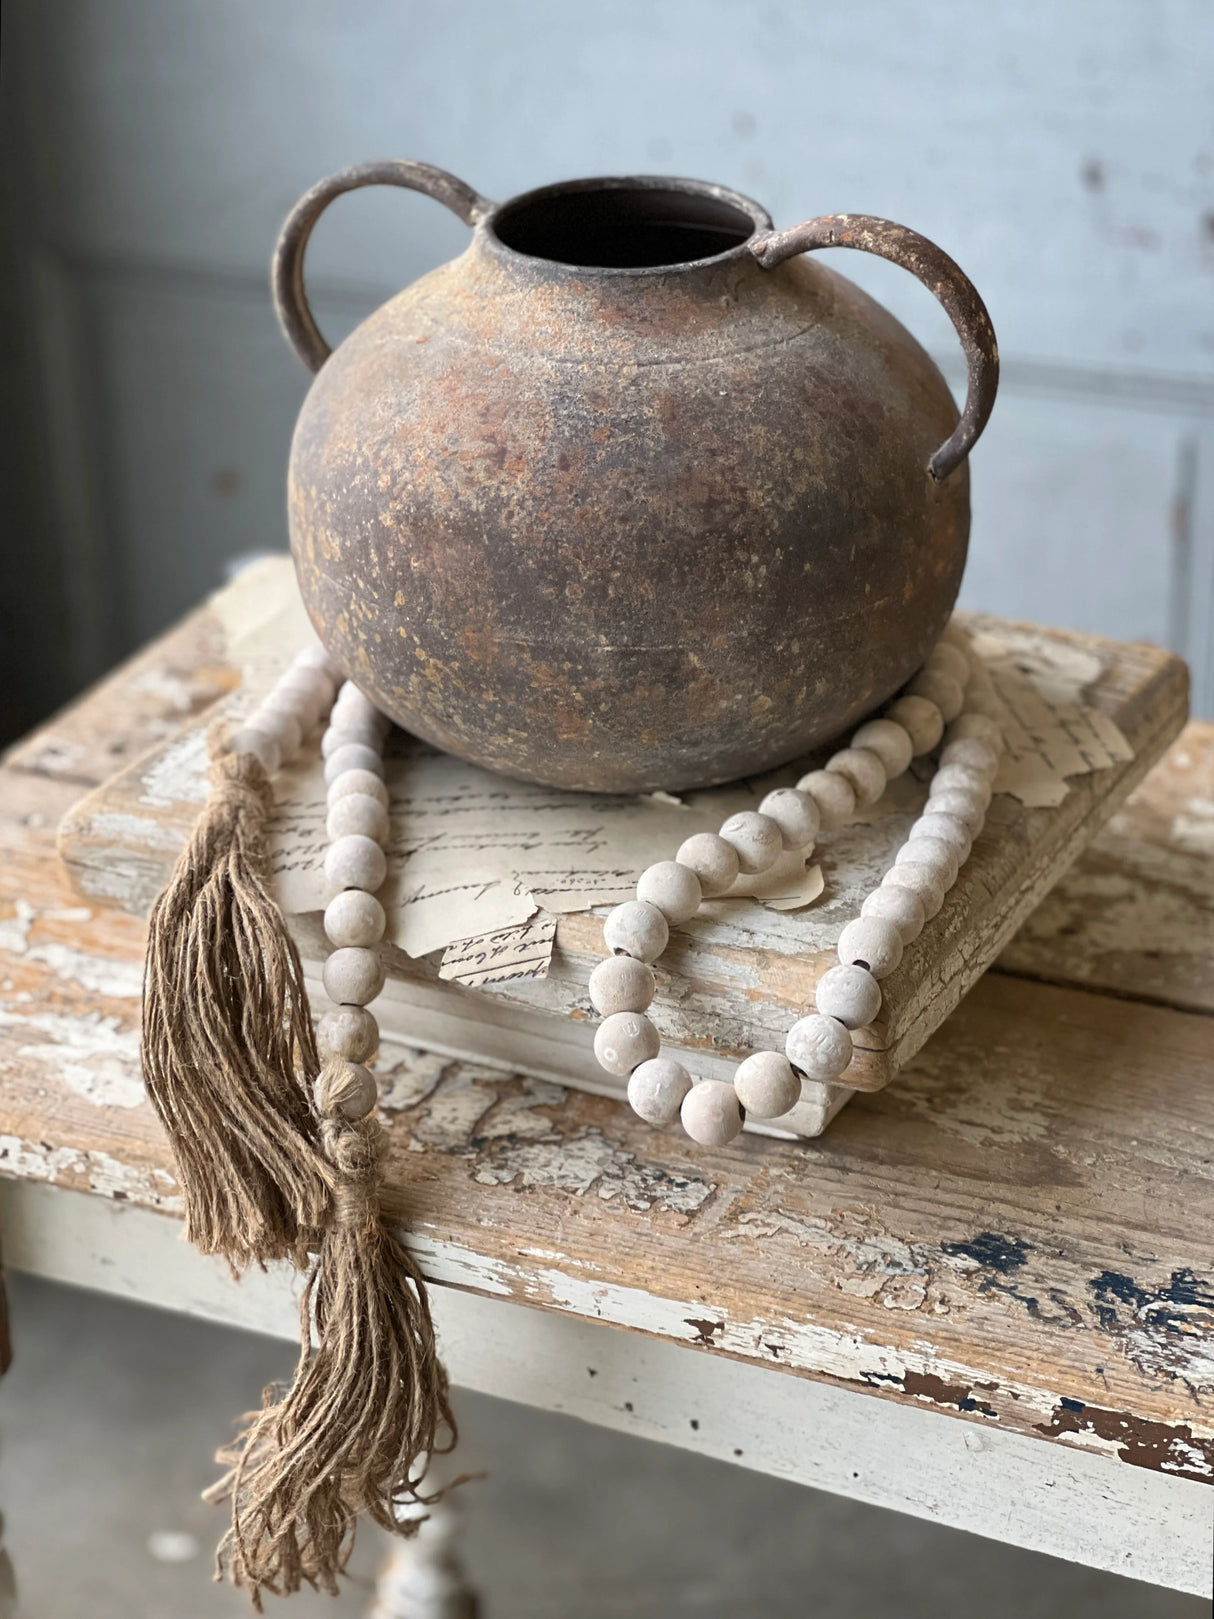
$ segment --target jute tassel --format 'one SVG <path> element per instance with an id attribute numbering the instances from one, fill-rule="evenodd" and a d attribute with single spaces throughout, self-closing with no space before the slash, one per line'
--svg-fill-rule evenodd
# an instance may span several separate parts
<path id="1" fill-rule="evenodd" d="M 329 1215 L 331 1169 L 322 1152 L 306 1079 L 316 1073 L 319 1063 L 299 956 L 267 884 L 266 828 L 273 801 L 269 777 L 255 753 L 225 751 L 221 732 L 212 731 L 212 791 L 170 880 L 151 914 L 144 988 L 142 1059 L 148 1093 L 170 1137 L 185 1204 L 187 1238 L 205 1253 L 223 1254 L 235 1268 L 285 1257 L 305 1264 L 310 1240 Z"/>
<path id="2" fill-rule="evenodd" d="M 374 1117 L 349 1121 L 342 1116 L 344 1064 L 327 1062 L 316 1085 L 325 1151 L 336 1175 L 333 1212 L 301 1300 L 301 1355 L 290 1391 L 266 1390 L 263 1407 L 234 1445 L 218 1455 L 230 1471 L 206 1493 L 207 1500 L 232 1500 L 232 1525 L 219 1547 L 219 1570 L 249 1591 L 258 1612 L 263 1591 L 285 1596 L 305 1583 L 332 1595 L 352 1549 L 356 1520 L 363 1513 L 388 1532 L 414 1534 L 421 1519 L 402 1515 L 399 1509 L 438 1498 L 422 1494 L 425 1461 L 454 1447 L 455 1429 L 421 1275 L 407 1251 L 383 1228 L 378 1211 L 384 1133 Z"/>

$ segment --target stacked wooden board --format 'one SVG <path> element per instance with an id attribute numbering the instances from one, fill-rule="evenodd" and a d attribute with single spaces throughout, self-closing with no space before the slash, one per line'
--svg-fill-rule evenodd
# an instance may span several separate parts
<path id="1" fill-rule="evenodd" d="M 396 942 L 383 945 L 389 984 L 375 1008 L 384 1032 L 428 1048 L 617 1096 L 624 1087 L 594 1063 L 587 978 L 603 955 L 602 920 L 648 860 L 669 856 L 682 838 L 756 802 L 768 786 L 795 779 L 803 763 L 755 781 L 673 799 L 616 799 L 557 793 L 485 774 L 398 736 L 388 752 L 393 828 L 387 900 Z M 877 1091 L 921 1047 L 1177 734 L 1187 709 L 1187 676 L 1181 661 L 1154 648 L 970 617 L 965 621 L 1023 722 L 1020 752 L 953 891 L 887 982 L 883 1015 L 859 1036 L 853 1088 Z M 833 962 L 838 934 L 888 866 L 925 792 L 924 780 L 897 784 L 864 822 L 823 836 L 808 871 L 788 872 L 764 894 L 715 902 L 675 934 L 660 964 L 653 1014 L 667 1048 L 686 1054 L 698 1074 L 723 1075 L 751 1049 L 782 1047 L 785 1030 L 813 1005 L 815 983 Z M 59 846 L 80 891 L 143 913 L 166 878 L 205 793 L 207 712 L 90 794 L 64 819 Z M 212 602 L 245 680 L 219 707 L 233 716 L 249 708 L 305 634 L 288 565 L 274 560 Z M 314 756 L 281 781 L 276 869 L 320 1006 L 323 784 Z M 854 1089 L 806 1083 L 799 1106 L 769 1129 L 782 1134 L 818 1135 Z M 513 970 L 485 973 L 496 949 Z"/>

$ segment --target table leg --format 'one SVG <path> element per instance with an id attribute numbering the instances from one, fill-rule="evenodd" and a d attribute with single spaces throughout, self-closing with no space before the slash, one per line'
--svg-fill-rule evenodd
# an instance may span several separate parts
<path id="1" fill-rule="evenodd" d="M 15 1579 L 9 1555 L 3 1544 L 4 1534 L 4 1520 L 0 1515 L 0 1619 L 16 1619 L 16 1596 Z M 0 1262 L 0 1377 L 9 1369 L 12 1357 L 7 1295 L 4 1285 L 3 1268 Z"/>
<path id="2" fill-rule="evenodd" d="M 476 1595 L 467 1583 L 459 1556 L 460 1516 L 455 1492 L 426 1510 L 424 1520 L 414 1537 L 394 1540 L 391 1551 L 377 1581 L 376 1600 L 366 1619 L 477 1619 L 479 1607 Z M 427 1482 L 438 1482 L 431 1476 Z"/>

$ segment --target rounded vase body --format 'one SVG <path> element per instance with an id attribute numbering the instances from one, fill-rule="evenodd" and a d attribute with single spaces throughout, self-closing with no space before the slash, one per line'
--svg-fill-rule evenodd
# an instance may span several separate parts
<path id="1" fill-rule="evenodd" d="M 966 465 L 940 480 L 928 469 L 935 449 L 956 429 L 959 413 L 939 369 L 896 319 L 848 280 L 806 257 L 764 268 L 748 244 L 770 224 L 757 206 L 718 188 L 671 181 L 603 181 L 551 188 L 483 213 L 464 255 L 427 275 L 376 311 L 322 363 L 299 417 L 288 474 L 291 542 L 305 604 L 325 647 L 386 714 L 432 744 L 500 773 L 561 787 L 614 792 L 699 787 L 766 770 L 831 740 L 894 693 L 917 669 L 950 615 L 962 577 L 970 522 Z M 572 262 L 674 251 L 693 257 L 657 264 Z M 688 215 L 669 225 L 673 197 Z"/>

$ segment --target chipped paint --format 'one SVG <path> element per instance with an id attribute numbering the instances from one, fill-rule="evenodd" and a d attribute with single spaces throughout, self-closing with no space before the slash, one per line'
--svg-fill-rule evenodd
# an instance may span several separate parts
<path id="1" fill-rule="evenodd" d="M 1119 1459 L 1130 1464 L 1201 1482 L 1214 1481 L 1214 1436 L 1196 1437 L 1188 1424 L 1169 1425 L 1071 1400 L 1061 1400 L 1047 1423 L 1035 1424 L 1037 1431 L 1052 1438 L 1071 1439 L 1114 1451 Z"/>
<path id="2" fill-rule="evenodd" d="M 582 1196 L 592 1192 L 605 1201 L 618 1198 L 635 1211 L 663 1210 L 691 1216 L 700 1210 L 716 1190 L 714 1184 L 690 1174 L 683 1176 L 638 1161 L 635 1156 L 614 1146 L 598 1131 L 591 1130 L 547 1141 L 511 1141 L 499 1143 L 477 1167 L 475 1179 L 483 1185 L 512 1185 L 522 1189 L 546 1187 Z"/>
<path id="3" fill-rule="evenodd" d="M 1028 1244 L 1018 1238 L 1011 1238 L 984 1231 L 968 1241 L 943 1243 L 940 1250 L 947 1256 L 971 1260 L 977 1266 L 995 1270 L 1004 1275 L 1009 1275 L 1023 1267 L 1030 1250 Z"/>
<path id="4" fill-rule="evenodd" d="M 1177 1378 L 1196 1394 L 1214 1394 L 1214 1287 L 1186 1268 L 1171 1271 L 1167 1279 L 1153 1284 L 1136 1281 L 1127 1274 L 1106 1269 L 1088 1283 L 1102 1328 L 1116 1337 L 1123 1352 L 1150 1378 Z"/>
<path id="5" fill-rule="evenodd" d="M 639 1211 L 658 1210 L 693 1216 L 716 1190 L 714 1184 L 696 1175 L 647 1164 L 612 1143 L 597 1128 L 563 1134 L 546 1110 L 558 1108 L 568 1099 L 566 1086 L 503 1071 L 431 1059 L 415 1103 L 404 1100 L 395 1077 L 390 1086 L 394 1106 L 416 1106 L 416 1116 L 409 1125 L 415 1140 L 443 1152 L 463 1153 L 476 1158 L 474 1178 L 481 1185 L 511 1185 L 522 1191 L 545 1187 L 580 1197 L 593 1193 L 605 1202 L 617 1199 Z"/>
<path id="6" fill-rule="evenodd" d="M 200 804 L 206 799 L 209 787 L 208 773 L 207 728 L 201 725 L 170 744 L 148 762 L 141 777 L 140 802 L 155 807 L 166 807 L 178 804 Z"/>
<path id="7" fill-rule="evenodd" d="M 0 1174 L 22 1179 L 55 1183 L 122 1201 L 130 1200 L 166 1213 L 183 1214 L 183 1200 L 176 1194 L 176 1183 L 167 1172 L 157 1168 L 145 1169 L 125 1164 L 103 1152 L 29 1141 L 13 1135 L 0 1135 Z"/>
<path id="8" fill-rule="evenodd" d="M 706 1316 L 703 1303 L 669 1298 L 595 1277 L 572 1275 L 562 1255 L 559 1269 L 527 1269 L 433 1237 L 422 1228 L 403 1234 L 433 1280 L 602 1321 L 712 1352 L 772 1364 L 804 1375 L 829 1377 L 854 1387 L 911 1397 L 916 1403 L 972 1420 L 1050 1435 L 1086 1449 L 1113 1452 L 1131 1464 L 1204 1481 L 1214 1478 L 1214 1470 L 1202 1471 L 1207 1455 L 1214 1457 L 1214 1429 L 1202 1436 L 1189 1424 L 1141 1423 L 1139 1431 L 1128 1431 L 1065 1406 L 1077 1407 L 1022 1382 L 993 1383 L 988 1376 L 940 1354 L 927 1343 L 897 1352 L 862 1337 L 808 1321 L 737 1320 L 722 1308 Z"/>
<path id="9" fill-rule="evenodd" d="M 84 908 L 39 913 L 25 900 L 19 899 L 14 902 L 14 915 L 0 922 L 0 951 L 49 967 L 56 977 L 72 982 L 89 991 L 109 998 L 138 999 L 142 993 L 142 964 L 129 958 L 101 956 L 52 940 L 30 943 L 30 934 L 40 920 L 88 919 L 93 914 Z"/>
<path id="10" fill-rule="evenodd" d="M 0 1026 L 39 1034 L 41 1040 L 17 1047 L 17 1056 L 50 1066 L 49 1079 L 58 1078 L 95 1107 L 137 1108 L 145 1098 L 139 1055 L 138 1027 L 125 1027 L 118 1018 L 96 1012 L 77 1014 L 36 1011 L 16 1013 L 0 1009 Z"/>
<path id="11" fill-rule="evenodd" d="M 115 859 L 123 857 L 131 843 L 148 848 L 171 851 L 175 858 L 182 844 L 179 828 L 164 825 L 149 817 L 114 811 L 97 813 L 91 816 L 87 824 L 88 835 L 99 839 L 114 838 L 113 854 Z M 100 862 L 104 862 L 105 852 L 99 849 L 94 857 Z"/>

